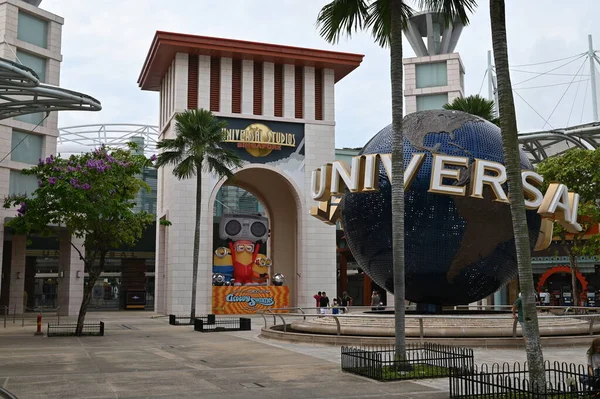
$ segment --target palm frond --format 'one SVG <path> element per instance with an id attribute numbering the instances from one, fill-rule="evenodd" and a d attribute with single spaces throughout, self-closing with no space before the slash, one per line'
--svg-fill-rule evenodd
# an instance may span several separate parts
<path id="1" fill-rule="evenodd" d="M 184 179 L 190 178 L 196 175 L 199 171 L 197 159 L 192 155 L 191 155 L 181 160 L 178 164 L 177 164 L 173 170 L 173 175 L 179 179 L 179 180 Z"/>
<path id="2" fill-rule="evenodd" d="M 354 33 L 365 28 L 368 17 L 368 2 L 364 0 L 333 0 L 321 9 L 317 18 L 317 26 L 321 26 L 318 33 L 330 43 L 337 43 L 342 35 L 350 36 Z"/>
<path id="3" fill-rule="evenodd" d="M 157 145 L 158 149 L 166 150 L 158 155 L 157 166 L 174 165 L 173 173 L 179 180 L 193 177 L 203 169 L 215 173 L 220 176 L 232 176 L 231 169 L 242 166 L 242 161 L 233 150 L 224 149 L 222 145 L 225 138 L 226 121 L 220 120 L 207 110 L 201 109 L 193 109 L 175 115 L 175 123 L 176 139 L 161 140 Z"/>
<path id="4" fill-rule="evenodd" d="M 371 35 L 381 47 L 389 47 L 390 43 L 391 29 L 391 19 L 390 2 L 396 0 L 376 0 L 368 7 L 368 17 L 365 25 L 371 30 Z M 401 7 L 401 13 L 402 15 L 400 23 L 404 30 L 407 26 L 408 21 L 415 11 L 406 3 L 402 2 Z"/>
<path id="5" fill-rule="evenodd" d="M 162 167 L 168 165 L 175 165 L 181 161 L 184 157 L 184 153 L 180 151 L 166 151 L 161 153 L 157 156 L 156 165 L 157 168 Z"/>
<path id="6" fill-rule="evenodd" d="M 456 19 L 460 20 L 464 25 L 468 25 L 469 21 L 469 14 L 474 12 L 477 6 L 477 0 L 419 0 L 419 4 L 420 8 L 441 13 L 444 17 L 446 27 L 453 23 Z"/>
<path id="7" fill-rule="evenodd" d="M 452 103 L 444 104 L 443 108 L 449 110 L 456 110 L 466 112 L 470 114 L 478 116 L 494 123 L 495 116 L 494 109 L 494 102 L 486 99 L 478 95 L 473 95 L 469 96 L 456 98 Z"/>
<path id="8" fill-rule="evenodd" d="M 212 173 L 216 175 L 221 178 L 223 177 L 232 178 L 234 174 L 232 170 L 219 159 L 211 157 L 206 157 L 203 166 L 204 171 Z"/>

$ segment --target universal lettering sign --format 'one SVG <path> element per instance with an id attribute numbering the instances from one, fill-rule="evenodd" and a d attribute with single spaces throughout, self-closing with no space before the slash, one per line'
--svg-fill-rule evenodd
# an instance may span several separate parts
<path id="1" fill-rule="evenodd" d="M 378 176 L 380 163 L 391 181 L 391 154 L 368 154 L 353 158 L 349 168 L 342 161 L 329 162 L 311 173 L 311 196 L 319 205 L 311 208 L 311 215 L 331 224 L 335 223 L 340 217 L 336 199 L 341 198 L 347 190 L 353 193 L 373 192 L 378 190 Z M 468 157 L 433 154 L 429 189 L 428 192 L 448 195 L 473 197 L 482 199 L 484 186 L 492 190 L 495 201 L 509 204 L 508 197 L 502 186 L 506 181 L 506 170 L 503 164 L 476 158 L 470 166 Z M 534 250 L 540 250 L 549 247 L 552 237 L 553 221 L 557 221 L 568 231 L 572 233 L 580 232 L 582 228 L 577 219 L 579 195 L 569 191 L 566 185 L 552 182 L 544 195 L 539 189 L 544 181 L 543 177 L 533 171 L 526 170 L 521 173 L 525 200 L 525 207 L 529 210 L 535 210 L 543 217 L 539 237 Z M 409 189 L 425 159 L 426 153 L 415 153 L 412 157 L 404 173 L 405 190 Z M 447 184 L 448 180 L 459 181 L 461 170 L 471 166 L 470 188 L 456 184 Z"/>

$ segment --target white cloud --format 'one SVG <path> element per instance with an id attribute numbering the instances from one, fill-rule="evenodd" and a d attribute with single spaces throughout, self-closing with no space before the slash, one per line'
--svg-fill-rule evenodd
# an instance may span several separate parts
<path id="1" fill-rule="evenodd" d="M 80 91 L 98 98 L 104 106 L 100 113 L 66 112 L 60 114 L 59 123 L 63 126 L 93 123 L 141 123 L 156 124 L 158 119 L 158 93 L 144 92 L 137 87 L 137 79 L 156 29 L 162 30 L 325 49 L 365 54 L 363 65 L 336 85 L 336 146 L 341 147 L 360 147 L 375 133 L 390 122 L 389 56 L 387 51 L 376 46 L 367 34 L 360 34 L 350 40 L 342 39 L 337 46 L 326 43 L 318 34 L 315 24 L 316 17 L 325 0 L 169 0 L 105 0 L 97 2 L 74 0 L 44 0 L 40 6 L 65 18 L 63 33 L 63 56 L 61 86 Z M 546 61 L 570 56 L 587 50 L 587 33 L 594 34 L 600 48 L 600 28 L 593 18 L 600 13 L 600 3 L 594 0 L 579 0 L 576 7 L 559 0 L 532 0 L 507 3 L 507 21 L 510 62 L 515 65 Z M 487 63 L 487 50 L 492 49 L 487 1 L 480 1 L 480 7 L 472 17 L 472 24 L 464 29 L 457 48 L 466 67 L 465 85 L 468 94 L 478 94 Z M 515 96 L 520 131 L 540 130 L 567 86 L 557 86 L 548 88 L 523 90 L 518 92 L 543 118 L 539 116 L 519 97 Z M 582 118 L 584 82 L 575 96 L 576 86 L 570 87 L 549 121 L 554 128 L 591 120 L 589 86 Z M 522 84 L 527 87 L 569 82 L 573 76 L 547 75 Z M 512 78 L 514 83 L 536 75 L 513 71 Z M 581 63 L 575 62 L 557 72 L 574 74 Z M 519 69 L 547 71 L 560 63 Z M 415 55 L 405 40 L 405 56 Z M 483 84 L 482 94 L 487 95 L 487 85 Z"/>

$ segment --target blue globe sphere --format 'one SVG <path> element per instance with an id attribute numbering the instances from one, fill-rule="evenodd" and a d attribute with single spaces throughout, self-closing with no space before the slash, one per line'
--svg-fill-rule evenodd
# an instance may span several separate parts
<path id="1" fill-rule="evenodd" d="M 429 193 L 432 159 L 432 153 L 468 157 L 471 164 L 475 158 L 504 163 L 500 128 L 478 117 L 458 111 L 432 110 L 407 115 L 403 120 L 405 168 L 414 153 L 426 153 L 425 160 L 405 196 L 405 275 L 406 299 L 422 304 L 447 305 L 467 304 L 485 298 L 516 277 L 517 265 L 515 246 L 509 205 L 493 201 L 494 196 L 490 188 L 484 189 L 484 199 Z M 391 187 L 390 181 L 381 164 L 379 172 L 379 191 L 369 193 L 346 193 L 342 202 L 342 219 L 347 243 L 359 266 L 380 286 L 393 294 Z M 376 134 L 364 147 L 360 154 L 391 154 L 392 128 L 390 124 Z M 526 211 L 531 248 L 536 244 L 541 220 L 536 211 Z M 460 185 L 466 185 L 469 193 L 470 175 L 467 169 L 461 176 Z M 521 169 L 533 169 L 525 154 L 521 151 Z"/>

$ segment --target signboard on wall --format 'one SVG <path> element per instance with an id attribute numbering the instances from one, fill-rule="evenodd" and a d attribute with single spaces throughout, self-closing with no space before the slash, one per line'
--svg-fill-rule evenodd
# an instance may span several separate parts
<path id="1" fill-rule="evenodd" d="M 213 286 L 212 305 L 212 314 L 249 314 L 270 309 L 289 307 L 289 287 L 285 286 Z"/>
<path id="2" fill-rule="evenodd" d="M 280 160 L 294 156 L 299 156 L 304 157 L 304 124 L 296 123 L 268 121 L 260 121 L 249 119 L 225 118 L 218 118 L 227 122 L 225 143 L 225 147 L 235 150 L 242 160 L 253 163 L 268 163 Z"/>

